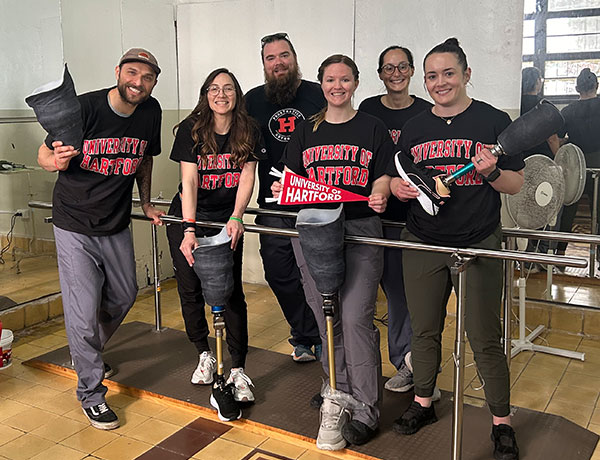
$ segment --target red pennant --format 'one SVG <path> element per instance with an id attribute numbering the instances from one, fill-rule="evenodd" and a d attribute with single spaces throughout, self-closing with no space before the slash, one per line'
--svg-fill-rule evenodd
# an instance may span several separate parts
<path id="1" fill-rule="evenodd" d="M 278 199 L 278 204 L 283 205 L 293 205 L 323 203 L 334 203 L 356 201 L 369 201 L 368 197 L 314 181 L 287 170 L 283 174 L 281 181 L 283 187 Z"/>

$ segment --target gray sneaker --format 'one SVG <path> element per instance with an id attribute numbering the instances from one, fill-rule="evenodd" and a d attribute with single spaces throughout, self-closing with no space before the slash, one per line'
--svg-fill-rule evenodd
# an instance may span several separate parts
<path id="1" fill-rule="evenodd" d="M 413 380 L 413 375 L 411 371 L 404 362 L 403 362 L 395 375 L 386 382 L 384 386 L 386 390 L 397 392 L 406 392 L 413 388 L 414 385 Z"/>
<path id="2" fill-rule="evenodd" d="M 350 415 L 348 411 L 332 400 L 328 398 L 324 398 L 323 404 L 321 406 L 320 411 L 321 421 L 316 442 L 317 449 L 333 451 L 339 450 L 345 447 L 347 443 L 342 434 L 342 428 L 349 421 Z"/>
<path id="3" fill-rule="evenodd" d="M 401 392 L 410 390 L 414 385 L 413 380 L 412 355 L 410 351 L 405 355 L 404 361 L 401 366 L 401 367 L 396 376 L 392 377 L 385 385 L 385 388 L 391 391 Z M 405 390 L 388 388 L 388 384 L 397 377 L 401 372 L 403 368 L 407 370 L 406 371 L 410 376 L 410 387 Z M 433 390 L 432 401 L 435 402 L 441 400 L 441 392 L 436 384 Z M 437 373 L 441 373 L 441 368 L 439 368 Z"/>

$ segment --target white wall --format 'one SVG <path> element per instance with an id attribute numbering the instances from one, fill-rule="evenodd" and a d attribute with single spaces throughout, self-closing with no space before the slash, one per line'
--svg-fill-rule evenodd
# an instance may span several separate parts
<path id="1" fill-rule="evenodd" d="M 354 25 L 353 0 L 305 0 L 300 3 L 296 2 L 265 0 L 226 0 L 204 3 L 182 4 L 177 6 L 181 104 L 181 108 L 193 108 L 197 101 L 199 88 L 209 72 L 218 67 L 227 67 L 236 75 L 244 91 L 264 82 L 260 52 L 260 38 L 268 34 L 283 31 L 288 33 L 298 54 L 300 67 L 306 79 L 315 81 L 318 66 L 328 55 L 336 53 L 353 54 L 353 31 Z"/>

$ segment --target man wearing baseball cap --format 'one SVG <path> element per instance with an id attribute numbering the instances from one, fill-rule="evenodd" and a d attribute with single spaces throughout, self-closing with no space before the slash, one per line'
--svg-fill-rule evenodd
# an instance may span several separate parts
<path id="1" fill-rule="evenodd" d="M 160 217 L 164 213 L 150 205 L 151 175 L 154 156 L 160 153 L 161 106 L 151 95 L 161 69 L 156 59 L 149 51 L 133 47 L 122 56 L 115 70 L 116 86 L 79 95 L 84 135 L 81 151 L 48 136 L 39 148 L 38 162 L 45 170 L 58 173 L 53 195 L 53 221 L 66 330 L 72 359 L 78 377 L 77 396 L 92 426 L 105 430 L 118 428 L 119 419 L 106 403 L 105 396 L 107 389 L 101 381 L 114 371 L 102 361 L 102 352 L 106 343 L 118 327 L 135 301 L 137 290 L 134 253 L 129 229 L 133 184 L 137 182 L 143 211 L 157 226 L 162 224 Z"/>

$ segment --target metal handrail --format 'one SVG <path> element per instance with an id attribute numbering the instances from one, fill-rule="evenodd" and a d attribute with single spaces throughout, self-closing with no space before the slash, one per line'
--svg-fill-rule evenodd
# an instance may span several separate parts
<path id="1" fill-rule="evenodd" d="M 0 124 L 24 123 L 38 122 L 36 117 L 1 117 L 0 120 Z"/>
<path id="2" fill-rule="evenodd" d="M 550 231 L 535 230 L 513 227 L 503 227 L 502 231 L 504 237 L 512 237 L 534 239 L 543 239 L 557 241 L 600 245 L 600 235 Z M 270 209 L 249 207 L 245 211 L 246 214 L 259 215 L 266 215 L 276 217 L 297 217 L 297 212 Z M 404 227 L 406 223 L 391 221 L 386 219 L 382 219 L 383 226 L 398 227 Z M 156 206 L 170 206 L 171 201 L 159 199 L 152 199 L 151 203 Z M 133 199 L 134 204 L 139 205 L 140 199 Z"/>
<path id="3" fill-rule="evenodd" d="M 515 260 L 545 264 L 583 268 L 587 267 L 587 260 L 577 257 L 550 255 L 538 253 L 529 253 L 517 251 L 491 250 L 431 245 L 429 244 L 360 236 L 346 235 L 344 240 L 347 242 L 406 249 L 422 250 L 441 253 L 454 254 L 464 257 L 483 257 L 507 260 Z M 245 223 L 244 227 L 246 231 L 256 233 L 295 237 L 299 236 L 295 229 L 288 229 L 269 227 Z M 196 225 L 211 228 L 222 228 L 226 224 L 209 221 L 196 221 Z M 52 204 L 47 202 L 30 201 L 28 205 L 32 208 L 51 209 Z M 182 218 L 174 216 L 165 215 L 160 217 L 166 223 L 182 223 Z M 137 220 L 149 220 L 144 214 L 133 212 L 130 217 Z"/>
<path id="4" fill-rule="evenodd" d="M 566 256 L 547 255 L 543 254 L 501 250 L 491 250 L 472 248 L 461 248 L 445 246 L 439 246 L 422 243 L 361 236 L 345 235 L 344 242 L 409 249 L 422 250 L 441 253 L 454 254 L 463 257 L 483 257 L 507 260 L 516 260 L 548 264 L 583 268 L 587 266 L 587 261 L 581 258 Z M 270 234 L 282 236 L 297 237 L 299 233 L 294 229 L 285 229 L 248 224 L 244 224 L 245 231 L 263 234 Z M 211 228 L 222 228 L 227 224 L 208 221 L 196 221 L 196 225 Z M 160 219 L 168 223 L 181 223 L 183 219 L 175 216 L 163 215 Z M 143 213 L 132 213 L 132 219 L 149 220 Z"/>

